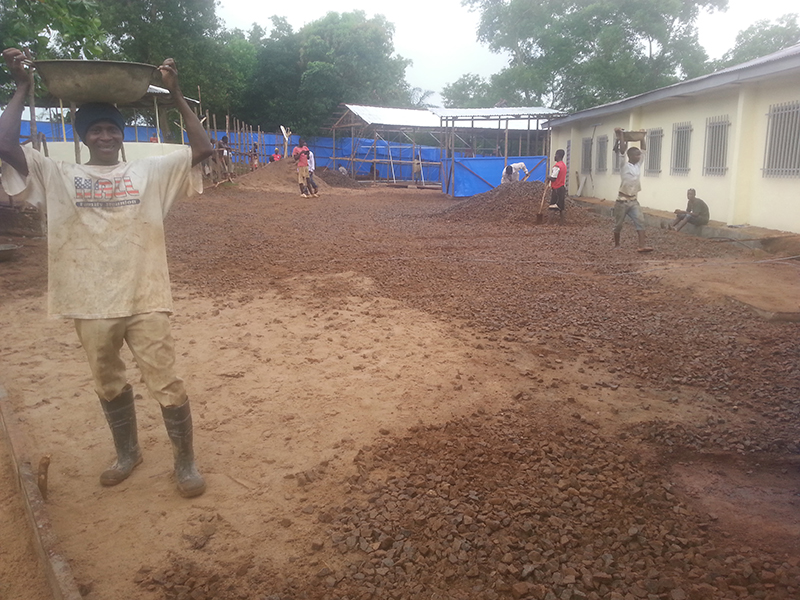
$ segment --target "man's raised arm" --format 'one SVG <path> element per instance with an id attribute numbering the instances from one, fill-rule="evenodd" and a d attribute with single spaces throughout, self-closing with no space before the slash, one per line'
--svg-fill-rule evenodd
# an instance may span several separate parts
<path id="1" fill-rule="evenodd" d="M 3 51 L 3 57 L 16 85 L 16 91 L 0 117 L 0 159 L 7 163 L 23 176 L 28 176 L 28 165 L 19 142 L 21 121 L 26 97 L 30 91 L 30 76 L 24 65 L 26 58 L 23 52 L 15 48 L 10 48 Z"/>
<path id="2" fill-rule="evenodd" d="M 192 166 L 196 165 L 212 155 L 214 150 L 201 123 L 186 101 L 181 91 L 178 81 L 178 74 L 174 59 L 168 57 L 158 68 L 162 75 L 162 80 L 175 102 L 183 118 L 190 146 L 192 150 Z"/>

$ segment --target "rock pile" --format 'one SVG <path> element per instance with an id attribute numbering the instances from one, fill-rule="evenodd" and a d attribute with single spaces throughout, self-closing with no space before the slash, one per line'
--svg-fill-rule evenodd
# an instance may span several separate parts
<path id="1" fill-rule="evenodd" d="M 319 510 L 319 537 L 309 544 L 306 567 L 285 580 L 253 570 L 234 575 L 183 565 L 143 578 L 142 585 L 164 591 L 164 598 L 203 600 L 228 598 L 350 600 L 395 599 L 514 600 L 710 600 L 736 598 L 790 599 L 800 594 L 799 562 L 745 548 L 720 546 L 708 532 L 709 517 L 689 509 L 659 470 L 641 460 L 636 447 L 606 439 L 586 424 L 542 428 L 539 415 L 522 413 L 491 418 L 481 413 L 440 426 L 414 428 L 402 439 L 386 440 L 361 452 L 355 460 L 361 474 L 350 479 L 350 499 L 343 505 Z"/>

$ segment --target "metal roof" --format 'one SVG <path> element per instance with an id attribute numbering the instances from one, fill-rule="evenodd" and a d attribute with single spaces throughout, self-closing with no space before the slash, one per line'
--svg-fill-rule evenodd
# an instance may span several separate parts
<path id="1" fill-rule="evenodd" d="M 427 110 L 421 109 L 403 109 L 345 104 L 347 108 L 366 123 L 370 125 L 396 126 L 403 127 L 440 128 L 440 122 L 438 117 Z"/>
<path id="2" fill-rule="evenodd" d="M 553 119 L 548 125 L 559 126 L 573 122 L 626 111 L 648 104 L 668 99 L 694 95 L 728 86 L 757 81 L 794 71 L 800 72 L 800 43 L 774 53 L 700 77 L 678 83 L 662 88 L 574 113 L 565 117 Z"/>
<path id="3" fill-rule="evenodd" d="M 489 120 L 522 119 L 552 118 L 555 115 L 563 115 L 565 112 L 543 107 L 497 107 L 493 108 L 474 108 L 470 109 L 450 108 L 433 108 L 429 110 L 440 117 L 455 120 L 485 119 Z"/>
<path id="4" fill-rule="evenodd" d="M 442 129 L 446 122 L 455 127 L 465 129 L 504 129 L 508 120 L 508 129 L 525 130 L 529 128 L 529 120 L 538 122 L 530 124 L 533 129 L 540 129 L 538 121 L 565 114 L 563 112 L 543 107 L 517 107 L 462 109 L 443 108 L 421 109 L 404 109 L 345 104 L 346 108 L 367 124 L 388 127 Z"/>

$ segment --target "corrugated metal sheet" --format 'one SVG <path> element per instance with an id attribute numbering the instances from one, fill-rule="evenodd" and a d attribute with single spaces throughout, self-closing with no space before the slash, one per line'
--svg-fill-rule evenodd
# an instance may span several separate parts
<path id="1" fill-rule="evenodd" d="M 461 109 L 455 108 L 433 108 L 429 110 L 440 117 L 455 119 L 490 119 L 494 120 L 503 119 L 522 119 L 551 118 L 565 114 L 561 111 L 551 109 L 544 107 L 498 107 L 494 108 Z"/>
<path id="2" fill-rule="evenodd" d="M 346 104 L 346 107 L 356 115 L 370 125 L 380 125 L 406 127 L 437 128 L 441 125 L 438 117 L 427 110 L 422 110 L 391 108 Z"/>
<path id="3" fill-rule="evenodd" d="M 537 129 L 536 119 L 542 120 L 564 115 L 563 112 L 543 107 L 485 108 L 477 109 L 451 109 L 433 108 L 428 110 L 418 109 L 402 109 L 346 104 L 346 108 L 369 125 L 401 127 L 438 128 L 443 126 L 443 119 L 448 119 L 459 128 L 492 129 L 490 130 L 505 129 L 507 118 L 509 129 L 520 130 L 527 130 L 529 117 L 531 121 L 531 129 Z"/>

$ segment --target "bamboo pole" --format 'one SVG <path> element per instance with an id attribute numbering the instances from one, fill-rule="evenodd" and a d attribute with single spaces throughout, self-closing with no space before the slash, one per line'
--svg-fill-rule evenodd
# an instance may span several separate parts
<path id="1" fill-rule="evenodd" d="M 508 125 L 509 123 L 507 118 L 506 121 L 505 131 L 504 152 L 505 157 L 504 162 L 504 166 L 508 166 L 508 135 L 509 131 L 508 129 Z"/>
<path id="2" fill-rule="evenodd" d="M 30 134 L 33 148 L 39 150 L 40 146 L 38 136 L 36 120 L 35 89 L 35 85 L 33 71 L 31 68 L 27 73 L 29 80 L 29 115 L 30 123 L 29 121 Z"/>
<path id="3" fill-rule="evenodd" d="M 76 164 L 81 164 L 81 150 L 80 141 L 74 126 L 75 115 L 77 108 L 75 103 L 70 103 L 70 108 L 73 125 L 72 135 L 73 137 L 74 148 Z"/>
<path id="4" fill-rule="evenodd" d="M 64 109 L 62 100 L 59 100 L 60 116 L 62 131 L 62 138 L 63 142 L 67 142 L 66 136 L 66 132 L 64 116 Z"/>
<path id="5" fill-rule="evenodd" d="M 154 104 L 154 108 L 156 119 L 156 137 L 159 142 L 161 140 L 160 129 L 160 118 L 157 101 L 155 95 L 153 99 Z"/>

